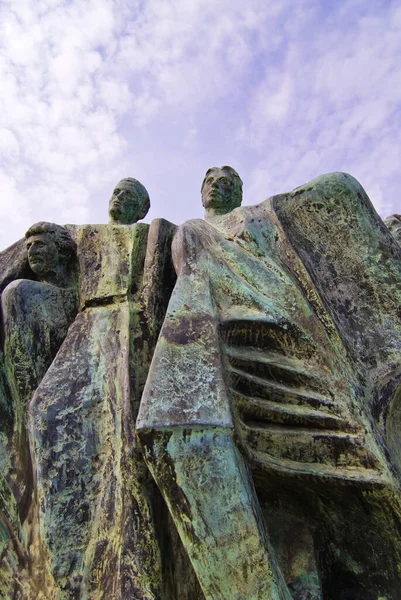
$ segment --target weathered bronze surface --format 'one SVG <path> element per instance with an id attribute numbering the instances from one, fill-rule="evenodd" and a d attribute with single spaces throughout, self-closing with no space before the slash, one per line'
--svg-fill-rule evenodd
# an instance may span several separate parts
<path id="1" fill-rule="evenodd" d="M 40 222 L 29 229 L 25 238 L 0 254 L 2 324 L 0 375 L 0 598 L 25 600 L 401 600 L 401 326 L 401 226 L 398 214 L 382 223 L 360 184 L 348 174 L 332 173 L 254 206 L 241 207 L 243 183 L 233 168 L 209 168 L 201 187 L 205 217 L 176 226 L 162 219 L 143 224 L 150 202 L 145 186 L 130 178 L 121 180 L 111 194 L 108 225 L 64 226 Z"/>
<path id="2" fill-rule="evenodd" d="M 355 599 L 401 598 L 399 459 L 399 412 L 401 251 L 376 213 L 361 186 L 351 176 L 337 173 L 321 177 L 287 194 L 276 196 L 257 206 L 232 209 L 227 186 L 227 211 L 214 211 L 203 197 L 207 219 L 190 221 L 178 228 L 173 244 L 173 255 L 178 277 L 155 352 L 136 424 L 147 462 L 171 510 L 206 597 L 238 599 L 274 598 Z"/>

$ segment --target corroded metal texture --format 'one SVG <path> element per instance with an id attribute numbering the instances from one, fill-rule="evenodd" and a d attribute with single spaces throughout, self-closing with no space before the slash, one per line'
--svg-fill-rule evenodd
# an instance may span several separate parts
<path id="1" fill-rule="evenodd" d="M 225 211 L 209 209 L 206 221 L 192 220 L 179 227 L 173 243 L 173 255 L 178 277 L 152 363 L 137 422 L 137 430 L 149 467 L 166 499 L 207 598 L 310 598 L 315 600 L 400 598 L 401 581 L 399 408 L 401 251 L 374 210 L 362 187 L 350 175 L 334 173 L 319 178 L 287 194 L 276 196 L 256 206 Z M 227 539 L 225 528 L 242 544 L 237 522 L 242 520 L 260 532 L 265 551 L 252 571 L 248 568 L 249 552 L 235 557 L 240 580 L 228 594 L 225 586 L 230 579 L 227 552 L 221 551 Z M 235 488 L 234 478 L 239 489 L 244 484 L 257 509 L 249 516 L 246 503 L 237 502 L 234 512 L 224 490 Z M 229 441 L 221 470 L 210 452 L 212 432 L 222 432 Z M 216 168 L 214 200 L 229 194 L 223 171 Z M 258 589 L 258 577 L 263 570 L 272 589 Z M 245 466 L 250 470 L 253 479 L 243 480 Z M 202 559 L 201 548 L 208 548 L 208 562 Z M 300 532 L 295 545 L 290 529 Z M 212 541 L 204 542 L 205 530 Z"/>
<path id="2" fill-rule="evenodd" d="M 360 183 L 345 173 L 327 174 L 286 194 L 277 195 L 256 206 L 241 207 L 242 182 L 235 170 L 228 166 L 209 169 L 201 187 L 206 220 L 190 220 L 179 227 L 159 218 L 150 225 L 135 222 L 149 210 L 149 193 L 136 179 L 122 179 L 111 194 L 108 225 L 59 226 L 40 222 L 28 230 L 27 238 L 0 254 L 2 325 L 0 361 L 0 597 L 12 600 L 401 600 L 401 326 L 401 250 L 398 244 L 399 215 L 382 224 Z"/>
<path id="3" fill-rule="evenodd" d="M 75 240 L 78 258 L 72 292 L 78 300 L 79 312 L 66 315 L 70 288 L 33 281 L 36 273 L 17 271 L 24 262 L 24 245 L 15 245 L 20 254 L 15 266 L 16 276 L 26 274 L 27 280 L 4 281 L 3 316 L 6 325 L 5 350 L 8 368 L 4 367 L 2 458 L 0 596 L 6 598 L 65 600 L 75 598 L 188 600 L 202 596 L 197 580 L 163 500 L 138 449 L 135 437 L 135 420 L 154 347 L 175 279 L 170 250 L 175 225 L 159 218 L 152 225 L 111 223 L 97 226 L 68 226 L 69 235 Z M 38 246 L 27 251 L 52 261 L 48 245 Z"/>

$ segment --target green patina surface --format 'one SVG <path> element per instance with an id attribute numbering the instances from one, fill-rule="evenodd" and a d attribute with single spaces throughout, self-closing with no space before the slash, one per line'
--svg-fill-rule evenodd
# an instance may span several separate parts
<path id="1" fill-rule="evenodd" d="M 289 193 L 277 195 L 255 206 L 241 207 L 242 182 L 233 168 L 210 168 L 201 187 L 206 219 L 189 221 L 178 228 L 160 218 L 149 225 L 135 222 L 150 208 L 147 190 L 133 178 L 119 181 L 109 201 L 110 224 L 61 227 L 40 222 L 29 229 L 25 240 L 0 253 L 0 283 L 3 331 L 0 360 L 0 597 L 16 600 L 401 600 L 401 391 L 401 251 L 398 245 L 399 215 L 383 225 L 360 184 L 348 174 L 326 174 Z"/>
<path id="2" fill-rule="evenodd" d="M 216 170 L 204 197 L 207 219 L 187 222 L 179 228 L 173 243 L 173 255 L 178 277 L 149 373 L 137 422 L 137 433 L 146 452 L 146 460 L 169 506 L 207 598 L 284 597 L 333 600 L 348 597 L 357 600 L 400 597 L 400 514 L 398 386 L 401 331 L 399 323 L 401 256 L 399 247 L 380 220 L 361 186 L 349 174 L 327 174 L 289 193 L 273 197 L 257 206 L 221 211 L 221 198 L 230 194 L 224 170 Z M 262 557 L 253 571 L 248 569 L 249 552 L 236 555 L 237 575 L 251 587 L 245 593 L 237 581 L 228 593 L 230 577 L 226 571 L 231 551 L 223 551 L 225 536 L 220 528 L 232 506 L 223 493 L 233 479 L 240 486 L 242 472 L 233 456 L 223 469 L 218 469 L 209 453 L 208 431 L 222 427 L 233 449 L 238 447 L 252 476 L 248 492 L 262 512 L 249 515 L 245 504 L 237 503 L 235 523 L 242 520 L 260 534 Z M 258 578 L 261 572 L 276 573 L 277 591 L 258 591 Z M 234 537 L 241 546 L 243 540 L 233 522 L 227 527 Z M 207 548 L 208 560 L 200 561 L 195 548 Z M 299 533 L 297 545 L 291 537 L 291 527 Z"/>
<path id="3" fill-rule="evenodd" d="M 206 599 L 256 600 L 266 597 L 275 600 L 292 598 L 286 591 L 275 563 L 266 558 L 269 546 L 263 523 L 263 518 L 255 498 L 254 490 L 247 467 L 232 439 L 232 432 L 219 428 L 200 428 L 193 429 L 175 428 L 167 432 L 161 432 L 156 436 L 141 434 L 146 450 L 146 458 L 174 517 L 181 537 L 200 580 Z"/>

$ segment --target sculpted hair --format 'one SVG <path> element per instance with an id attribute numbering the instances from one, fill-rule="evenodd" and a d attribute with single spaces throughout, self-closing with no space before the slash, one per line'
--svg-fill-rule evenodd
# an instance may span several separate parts
<path id="1" fill-rule="evenodd" d="M 43 222 L 37 222 L 29 228 L 25 234 L 25 238 L 27 239 L 33 236 L 43 234 L 51 236 L 58 249 L 61 256 L 67 260 L 69 260 L 76 255 L 76 245 L 70 234 L 66 228 L 53 223 Z"/>
<path id="2" fill-rule="evenodd" d="M 201 188 L 201 193 L 202 193 L 205 181 L 210 173 L 216 170 L 220 170 L 225 172 L 229 176 L 232 178 L 234 184 L 233 193 L 234 202 L 235 206 L 240 206 L 242 201 L 242 189 L 243 183 L 240 177 L 236 171 L 230 166 L 226 165 L 221 167 L 212 167 L 208 169 L 203 180 Z"/>

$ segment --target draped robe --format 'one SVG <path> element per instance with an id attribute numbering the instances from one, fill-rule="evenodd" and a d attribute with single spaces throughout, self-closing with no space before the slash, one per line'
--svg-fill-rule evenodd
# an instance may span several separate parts
<path id="1" fill-rule="evenodd" d="M 179 227 L 173 243 L 173 255 L 178 277 L 151 366 L 137 422 L 137 430 L 149 466 L 170 507 L 207 599 L 284 598 L 299 585 L 295 566 L 285 564 L 286 540 L 281 539 L 272 547 L 272 529 L 281 537 L 287 523 L 275 523 L 277 502 L 284 502 L 310 526 L 310 574 L 320 579 L 309 597 L 340 598 L 345 591 L 355 599 L 397 598 L 401 582 L 401 542 L 397 533 L 400 522 L 398 409 L 401 337 L 399 322 L 401 295 L 401 252 L 373 208 L 362 187 L 349 175 L 337 173 L 323 176 L 287 194 L 278 195 L 254 207 L 243 207 L 209 221 L 192 220 Z M 337 587 L 346 580 L 346 590 Z"/>
<path id="2" fill-rule="evenodd" d="M 127 225 L 69 226 L 77 243 L 79 263 L 81 308 L 59 352 L 33 396 L 28 409 L 28 423 L 42 538 L 60 598 L 120 599 L 133 598 L 148 600 L 195 597 L 191 590 L 199 590 L 194 576 L 187 572 L 187 584 L 181 597 L 165 572 L 174 578 L 173 557 L 161 555 L 161 542 L 167 552 L 173 551 L 167 541 L 168 521 L 156 488 L 143 461 L 134 436 L 135 419 L 152 352 L 172 282 L 169 276 L 171 234 L 175 226 L 158 219 L 151 226 L 144 224 Z M 183 572 L 188 565 L 182 560 Z"/>

